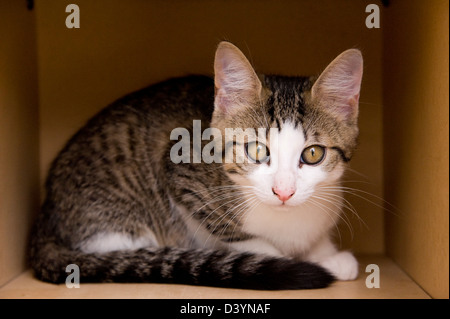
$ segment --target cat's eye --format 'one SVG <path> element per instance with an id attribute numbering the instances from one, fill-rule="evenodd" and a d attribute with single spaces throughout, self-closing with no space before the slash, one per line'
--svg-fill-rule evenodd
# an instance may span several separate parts
<path id="1" fill-rule="evenodd" d="M 301 155 L 301 163 L 307 164 L 310 165 L 314 165 L 318 164 L 323 160 L 325 156 L 326 150 L 325 148 L 319 145 L 313 145 L 304 149 Z"/>
<path id="2" fill-rule="evenodd" d="M 266 145 L 259 142 L 250 142 L 245 144 L 245 151 L 246 155 L 251 162 L 258 163 L 258 164 L 267 162 L 269 160 L 270 156 L 269 150 Z"/>

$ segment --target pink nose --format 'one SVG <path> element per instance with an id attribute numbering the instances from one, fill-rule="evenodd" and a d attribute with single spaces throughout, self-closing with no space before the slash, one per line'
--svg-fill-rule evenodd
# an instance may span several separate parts
<path id="1" fill-rule="evenodd" d="M 284 202 L 288 200 L 294 195 L 295 191 L 296 190 L 288 189 L 282 189 L 272 188 L 273 193 L 283 202 Z"/>

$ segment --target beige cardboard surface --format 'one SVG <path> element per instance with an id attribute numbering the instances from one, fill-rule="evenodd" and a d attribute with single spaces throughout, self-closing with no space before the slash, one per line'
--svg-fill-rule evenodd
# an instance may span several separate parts
<path id="1" fill-rule="evenodd" d="M 181 299 L 298 299 L 345 299 L 349 298 L 360 299 L 370 299 L 399 298 L 426 299 L 430 297 L 390 260 L 381 256 L 359 256 L 360 266 L 360 274 L 357 280 L 348 282 L 337 282 L 325 289 L 304 290 L 262 291 L 189 286 L 185 285 L 143 284 L 87 284 L 80 283 L 80 288 L 67 288 L 65 284 L 57 285 L 40 282 L 33 277 L 29 270 L 9 284 L 0 289 L 0 298 L 65 298 L 69 299 L 76 298 L 118 298 Z M 366 284 L 367 277 L 372 275 L 373 271 L 365 272 L 368 264 L 376 264 L 379 268 L 379 288 L 369 288 Z M 367 281 L 374 283 L 371 276 Z"/>
<path id="2" fill-rule="evenodd" d="M 39 194 L 38 175 L 38 154 L 39 150 L 37 70 L 35 28 L 34 14 L 28 11 L 24 3 L 20 1 L 0 1 L 0 286 L 14 276 L 22 272 L 25 268 L 25 252 L 32 213 L 37 210 Z"/>
<path id="3" fill-rule="evenodd" d="M 352 230 L 343 222 L 336 236 L 339 246 L 362 253 L 375 254 L 387 252 L 431 297 L 448 298 L 448 175 L 448 89 L 448 1 L 392 1 L 388 8 L 381 7 L 381 29 L 369 29 L 365 27 L 367 1 L 328 0 L 314 1 L 259 1 L 217 0 L 165 1 L 77 0 L 81 13 L 81 29 L 66 29 L 66 2 L 36 0 L 34 11 L 27 11 L 25 2 L 18 1 L 0 1 L 0 287 L 25 270 L 25 249 L 31 221 L 37 211 L 39 193 L 50 162 L 69 137 L 90 117 L 109 103 L 127 93 L 169 77 L 195 73 L 211 74 L 215 47 L 220 40 L 230 40 L 240 47 L 259 72 L 292 75 L 318 74 L 337 54 L 354 46 L 362 50 L 365 60 L 360 109 L 361 144 L 352 163 L 346 186 L 357 188 L 357 196 L 347 196 L 363 221 L 347 213 Z M 69 292 L 35 281 L 28 271 L 0 290 L 0 297 L 23 296 L 74 297 Z M 154 296 L 154 286 L 166 297 L 185 297 L 189 294 L 217 298 L 235 293 L 218 289 L 153 285 L 117 285 L 131 297 L 136 290 L 145 297 Z M 412 288 L 410 280 L 388 259 L 381 258 L 377 261 L 392 270 L 390 279 L 401 278 L 388 286 L 392 293 L 372 290 L 373 297 L 424 296 L 423 291 Z M 351 283 L 339 283 L 324 294 L 287 292 L 276 295 L 257 295 L 284 298 L 336 296 L 350 297 L 367 296 L 368 289 L 360 290 L 361 279 Z M 122 291 L 92 285 L 78 295 L 83 296 L 118 296 Z M 398 208 L 387 206 L 386 221 L 382 202 L 381 197 Z"/>
<path id="4" fill-rule="evenodd" d="M 384 99 L 385 109 L 384 123 L 385 137 L 384 142 L 385 148 L 384 155 L 386 199 L 398 208 L 396 212 L 387 214 L 386 227 L 387 234 L 386 241 L 387 252 L 427 291 L 435 298 L 448 298 L 449 278 L 449 140 L 449 38 L 448 1 L 392 1 L 392 5 L 386 11 L 384 35 Z"/>

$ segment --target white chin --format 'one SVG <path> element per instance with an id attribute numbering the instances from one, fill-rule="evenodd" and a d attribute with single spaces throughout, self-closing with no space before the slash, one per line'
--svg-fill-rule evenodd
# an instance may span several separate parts
<path id="1" fill-rule="evenodd" d="M 277 200 L 271 200 L 269 201 L 265 201 L 264 203 L 268 206 L 275 208 L 273 209 L 287 210 L 295 207 L 299 205 L 296 201 L 294 204 L 293 200 L 291 203 L 289 200 L 285 202 L 284 202 Z"/>
<path id="2" fill-rule="evenodd" d="M 279 201 L 281 200 L 270 198 L 272 199 L 260 199 L 262 202 L 268 206 L 272 207 L 275 209 L 287 210 L 290 209 L 303 205 L 307 201 L 308 197 L 304 198 L 298 198 L 298 197 L 294 199 L 290 199 L 285 202 Z"/>

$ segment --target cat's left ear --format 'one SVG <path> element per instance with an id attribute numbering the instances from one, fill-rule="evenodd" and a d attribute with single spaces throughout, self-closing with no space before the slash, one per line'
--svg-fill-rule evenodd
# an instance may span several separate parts
<path id="1" fill-rule="evenodd" d="M 350 49 L 342 53 L 329 64 L 319 77 L 313 86 L 311 92 L 313 102 L 319 104 L 334 115 L 337 119 L 346 121 L 353 122 L 357 119 L 360 90 L 363 71 L 363 60 L 361 52 L 356 49 Z"/>

